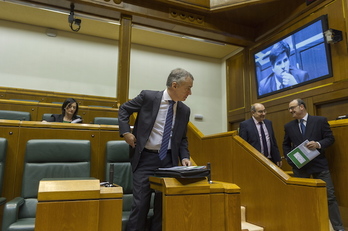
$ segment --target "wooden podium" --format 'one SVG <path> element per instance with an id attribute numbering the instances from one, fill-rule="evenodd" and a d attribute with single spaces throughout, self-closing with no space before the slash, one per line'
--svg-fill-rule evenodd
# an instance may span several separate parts
<path id="1" fill-rule="evenodd" d="M 38 201 L 36 214 L 35 231 L 63 231 L 67 230 L 82 231 L 102 231 L 111 230 L 120 231 L 122 226 L 122 198 L 123 194 L 122 187 L 106 187 L 100 186 L 100 181 L 97 179 L 42 179 L 39 184 Z"/>
<path id="2" fill-rule="evenodd" d="M 240 189 L 237 185 L 229 183 L 217 182 L 208 183 L 207 179 L 203 178 L 171 178 L 149 177 L 151 188 L 163 192 L 163 208 L 162 231 L 191 231 L 195 230 L 204 231 L 241 231 L 241 212 Z"/>

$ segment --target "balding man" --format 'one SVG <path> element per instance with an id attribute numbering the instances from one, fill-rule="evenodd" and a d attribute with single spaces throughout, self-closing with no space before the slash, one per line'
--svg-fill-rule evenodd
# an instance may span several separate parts
<path id="1" fill-rule="evenodd" d="M 279 151 L 273 129 L 272 122 L 269 120 L 265 119 L 266 111 L 264 104 L 256 103 L 251 106 L 251 113 L 252 117 L 251 118 L 240 123 L 239 135 L 246 141 L 250 144 L 260 152 L 264 154 L 267 158 L 274 162 L 277 166 L 281 167 L 282 165 L 281 159 Z"/>

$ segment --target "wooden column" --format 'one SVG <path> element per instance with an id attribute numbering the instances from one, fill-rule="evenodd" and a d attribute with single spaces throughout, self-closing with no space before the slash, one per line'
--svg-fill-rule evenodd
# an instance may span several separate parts
<path id="1" fill-rule="evenodd" d="M 129 97 L 129 87 L 130 61 L 131 43 L 132 21 L 132 17 L 127 15 L 121 15 L 121 24 L 119 32 L 120 33 L 119 38 L 119 57 L 118 66 L 117 89 L 117 98 L 119 105 L 127 101 Z"/>

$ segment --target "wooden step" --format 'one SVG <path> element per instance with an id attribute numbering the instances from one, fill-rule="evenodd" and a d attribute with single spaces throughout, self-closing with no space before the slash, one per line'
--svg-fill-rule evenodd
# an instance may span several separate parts
<path id="1" fill-rule="evenodd" d="M 246 221 L 246 210 L 245 206 L 241 206 L 241 222 L 242 230 L 255 231 L 264 231 L 264 228 L 250 223 Z"/>

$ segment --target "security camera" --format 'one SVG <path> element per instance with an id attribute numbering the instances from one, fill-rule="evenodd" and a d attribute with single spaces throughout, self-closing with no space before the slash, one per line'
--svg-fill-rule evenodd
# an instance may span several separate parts
<path id="1" fill-rule="evenodd" d="M 330 28 L 330 29 L 324 32 L 326 40 L 327 43 L 330 44 L 334 44 L 340 41 L 342 41 L 342 31 L 336 30 Z"/>

